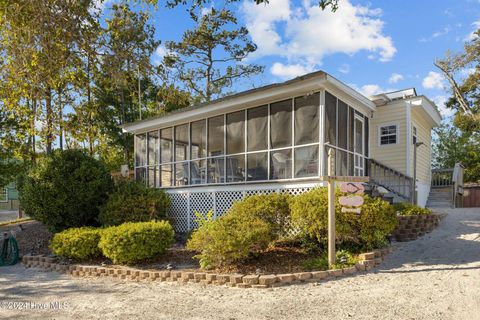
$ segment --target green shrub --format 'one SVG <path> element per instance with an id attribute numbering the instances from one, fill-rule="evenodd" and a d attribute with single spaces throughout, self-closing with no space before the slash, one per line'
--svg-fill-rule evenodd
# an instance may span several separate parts
<path id="1" fill-rule="evenodd" d="M 174 237 L 174 231 L 171 225 L 166 221 L 150 221 L 148 222 L 130 222 L 117 226 L 109 227 L 103 230 L 99 245 L 104 256 L 111 259 L 115 263 L 121 263 L 130 264 L 159 256 L 165 253 L 168 247 L 173 243 Z"/>
<path id="2" fill-rule="evenodd" d="M 345 250 L 340 250 L 336 252 L 336 263 L 331 267 L 334 269 L 338 269 L 355 265 L 359 261 L 358 257 L 349 251 Z M 305 269 L 310 271 L 315 270 L 329 270 L 328 258 L 327 253 L 317 258 L 312 258 L 304 261 L 303 266 Z"/>
<path id="3" fill-rule="evenodd" d="M 80 228 L 70 228 L 54 235 L 51 242 L 51 248 L 54 254 L 60 256 L 77 260 L 85 260 L 97 257 L 101 255 L 101 251 L 98 246 L 101 234 L 101 229 L 89 227 L 84 227 Z"/>
<path id="4" fill-rule="evenodd" d="M 374 198 L 364 195 L 364 203 L 361 214 L 341 212 L 341 207 L 337 201 L 335 205 L 337 243 L 353 243 L 364 247 L 371 248 L 385 244 L 387 236 L 392 232 L 396 225 L 397 221 L 394 209 L 390 204 L 378 198 Z M 325 246 L 327 242 L 328 232 L 328 209 L 327 188 L 317 188 L 293 198 L 290 205 L 292 221 L 304 234 Z M 337 189 L 336 198 L 342 195 Z"/>
<path id="5" fill-rule="evenodd" d="M 255 215 L 249 215 L 245 214 L 241 211 L 232 210 L 216 220 L 213 220 L 211 210 L 206 217 L 199 215 L 199 228 L 193 232 L 191 237 L 187 243 L 187 249 L 201 252 L 195 256 L 199 261 L 202 268 L 209 268 L 232 264 L 248 257 L 250 253 L 265 250 L 268 246 L 276 237 L 271 224 Z"/>
<path id="6" fill-rule="evenodd" d="M 433 214 L 431 210 L 427 208 L 422 208 L 416 205 L 410 204 L 402 204 L 402 206 L 394 205 L 396 211 L 401 215 L 409 216 L 410 215 L 428 215 Z"/>
<path id="7" fill-rule="evenodd" d="M 101 209 L 99 219 L 101 224 L 107 226 L 118 225 L 127 222 L 143 222 L 153 220 L 160 220 L 164 218 L 170 205 L 170 199 L 164 191 L 159 189 L 147 187 L 144 183 L 122 179 L 115 184 L 113 192 L 109 194 L 109 198 L 105 205 Z"/>
<path id="8" fill-rule="evenodd" d="M 290 215 L 289 200 L 292 198 L 286 194 L 271 193 L 271 194 L 254 195 L 247 197 L 240 201 L 235 202 L 229 210 L 229 213 L 238 216 L 245 216 L 246 219 L 251 218 L 257 218 L 269 224 L 270 227 L 275 236 L 279 237 L 285 235 L 290 221 Z"/>
<path id="9" fill-rule="evenodd" d="M 103 164 L 79 150 L 69 150 L 63 151 L 57 150 L 50 156 L 39 161 L 38 165 L 31 169 L 22 182 L 20 189 L 20 201 L 25 212 L 29 216 L 44 223 L 51 231 L 56 232 L 73 227 L 91 226 L 96 224 L 99 212 L 99 207 L 103 205 L 107 198 L 107 193 L 111 190 L 113 183 L 110 174 L 105 168 Z"/>

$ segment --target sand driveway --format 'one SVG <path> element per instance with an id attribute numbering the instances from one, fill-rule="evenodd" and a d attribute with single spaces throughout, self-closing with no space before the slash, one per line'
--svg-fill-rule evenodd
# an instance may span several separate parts
<path id="1" fill-rule="evenodd" d="M 398 244 L 398 249 L 375 271 L 317 285 L 310 284 L 270 289 L 244 289 L 210 286 L 206 287 L 196 284 L 183 285 L 164 283 L 125 283 L 101 279 L 74 279 L 51 272 L 46 273 L 24 268 L 20 265 L 0 268 L 0 319 L 222 319 L 480 319 L 480 209 L 458 209 L 450 210 L 438 229 L 416 241 Z M 14 302 L 18 302 L 17 307 L 21 306 L 29 310 L 10 310 Z"/>

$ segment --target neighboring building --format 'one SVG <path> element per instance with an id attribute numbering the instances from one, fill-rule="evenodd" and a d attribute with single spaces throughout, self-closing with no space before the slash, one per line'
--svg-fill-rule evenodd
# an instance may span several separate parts
<path id="1" fill-rule="evenodd" d="M 413 89 L 377 95 L 369 99 L 326 73 L 319 71 L 284 82 L 246 91 L 200 105 L 182 109 L 157 118 L 152 118 L 124 125 L 124 130 L 135 134 L 135 175 L 138 180 L 143 180 L 151 186 L 165 188 L 172 200 L 171 217 L 178 231 L 188 231 L 195 225 L 195 211 L 204 212 L 213 209 L 217 216 L 226 212 L 233 202 L 247 195 L 258 193 L 279 192 L 298 194 L 316 186 L 323 186 L 322 176 L 326 175 L 327 147 L 336 149 L 336 175 L 370 176 L 372 183 L 386 187 L 398 200 L 411 201 L 414 196 L 412 188 L 414 142 L 424 142 L 423 146 L 418 147 L 417 164 L 417 203 L 423 207 L 427 201 L 430 185 L 431 129 L 440 124 L 441 118 L 434 104 L 424 96 L 418 96 Z"/>
<path id="2" fill-rule="evenodd" d="M 18 190 L 16 189 L 16 185 L 15 183 L 11 183 L 6 186 L 2 188 L 0 188 L 0 210 L 18 210 L 19 205 L 18 196 Z"/>

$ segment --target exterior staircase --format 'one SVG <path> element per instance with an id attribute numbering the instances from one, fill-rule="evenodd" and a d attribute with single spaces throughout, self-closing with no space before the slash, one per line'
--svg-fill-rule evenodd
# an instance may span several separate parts
<path id="1" fill-rule="evenodd" d="M 431 187 L 429 197 L 426 206 L 430 208 L 453 208 L 462 206 L 463 192 L 463 175 L 464 167 L 458 162 L 453 168 L 445 169 L 432 169 Z"/>
<path id="2" fill-rule="evenodd" d="M 391 203 L 406 202 L 411 202 L 412 198 L 413 178 L 408 176 L 373 159 L 369 159 L 367 163 L 367 173 L 370 177 L 370 195 L 379 196 L 383 199 Z M 383 188 L 385 192 L 378 192 Z"/>
<path id="3" fill-rule="evenodd" d="M 448 187 L 431 187 L 430 193 L 428 199 L 427 204 L 426 206 L 430 208 L 450 208 L 454 207 L 452 187 L 450 186 L 446 186 Z"/>

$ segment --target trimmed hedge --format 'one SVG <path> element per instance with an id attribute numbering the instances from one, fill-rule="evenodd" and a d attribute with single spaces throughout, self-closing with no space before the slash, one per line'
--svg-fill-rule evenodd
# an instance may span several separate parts
<path id="1" fill-rule="evenodd" d="M 101 251 L 98 245 L 101 235 L 102 229 L 87 227 L 80 228 L 70 228 L 54 235 L 51 241 L 51 248 L 54 254 L 68 258 L 79 260 L 85 260 L 97 257 L 101 255 Z"/>
<path id="2" fill-rule="evenodd" d="M 422 208 L 416 205 L 405 203 L 398 203 L 393 205 L 395 209 L 399 214 L 400 215 L 408 216 L 413 215 L 428 215 L 433 214 L 431 210 L 427 208 Z"/>
<path id="3" fill-rule="evenodd" d="M 50 231 L 57 232 L 73 227 L 93 226 L 97 224 L 99 209 L 107 200 L 107 193 L 113 188 L 113 182 L 110 174 L 102 163 L 79 150 L 56 150 L 48 157 L 40 160 L 37 166 L 33 167 L 24 178 L 20 186 L 20 201 L 26 214 L 36 220 L 40 221 L 46 225 Z"/>
<path id="4" fill-rule="evenodd" d="M 200 262 L 201 268 L 208 268 L 231 264 L 247 258 L 250 254 L 264 250 L 274 241 L 286 234 L 287 224 L 289 220 L 289 195 L 272 193 L 267 195 L 257 195 L 248 197 L 233 204 L 226 214 L 216 220 L 212 220 L 212 211 L 204 217 L 198 213 L 200 227 L 192 235 L 187 244 L 188 249 L 201 252 L 196 256 Z"/>
<path id="5" fill-rule="evenodd" d="M 371 198 L 367 195 L 364 195 L 364 204 L 362 208 L 361 214 L 351 213 L 342 213 L 340 204 L 337 202 L 335 206 L 337 243 L 351 243 L 370 248 L 374 248 L 385 244 L 387 236 L 395 229 L 397 222 L 395 211 L 393 207 L 388 203 L 378 198 Z M 316 188 L 308 192 L 295 197 L 291 201 L 291 211 L 292 223 L 300 229 L 306 235 L 324 245 L 327 243 L 328 233 L 328 201 L 326 188 Z M 337 189 L 336 194 L 337 198 L 342 195 Z"/>
<path id="6" fill-rule="evenodd" d="M 122 179 L 115 184 L 114 191 L 110 194 L 106 204 L 100 209 L 99 221 L 102 225 L 107 226 L 119 225 L 125 222 L 142 222 L 154 220 L 160 220 L 165 218 L 167 211 L 170 206 L 170 199 L 163 190 L 154 188 L 147 187 L 144 183 Z"/>
<path id="7" fill-rule="evenodd" d="M 111 259 L 115 263 L 121 263 L 130 264 L 159 256 L 165 253 L 167 249 L 174 241 L 174 231 L 171 225 L 166 221 L 151 221 L 149 222 L 125 223 L 121 225 L 107 228 L 102 231 L 102 235 L 99 244 L 99 246 L 104 256 Z"/>

